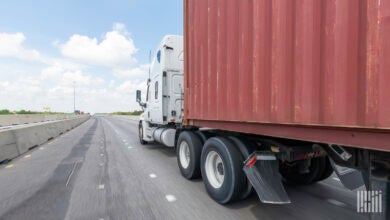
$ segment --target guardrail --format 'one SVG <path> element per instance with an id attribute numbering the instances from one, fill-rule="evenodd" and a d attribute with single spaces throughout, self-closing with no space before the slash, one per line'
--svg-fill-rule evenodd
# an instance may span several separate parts
<path id="1" fill-rule="evenodd" d="M 71 119 L 79 117 L 78 115 L 70 114 L 57 114 L 51 115 L 47 114 L 28 114 L 26 115 L 0 115 L 0 127 L 5 126 L 17 125 L 41 122 L 50 121 L 60 120 Z"/>
<path id="2" fill-rule="evenodd" d="M 88 120 L 91 116 L 78 116 L 77 118 L 67 119 L 59 121 L 48 122 L 44 122 L 39 124 L 34 124 L 26 125 L 22 127 L 8 128 L 10 129 L 0 130 L 0 162 L 13 159 L 33 148 L 47 142 L 47 141 L 60 135 L 65 132 L 70 130 L 78 126 Z"/>

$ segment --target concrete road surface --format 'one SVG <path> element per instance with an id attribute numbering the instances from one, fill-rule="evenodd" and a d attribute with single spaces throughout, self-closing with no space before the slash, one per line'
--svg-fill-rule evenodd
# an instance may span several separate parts
<path id="1" fill-rule="evenodd" d="M 285 186 L 292 201 L 290 205 L 273 205 L 260 203 L 255 194 L 244 201 L 224 206 L 217 204 L 207 194 L 201 180 L 189 181 L 181 177 L 177 164 L 174 150 L 157 144 L 143 146 L 139 144 L 137 133 L 137 122 L 122 118 L 108 116 L 106 117 L 94 117 L 79 127 L 44 145 L 38 147 L 7 164 L 0 165 L 0 219 L 47 219 L 51 220 L 70 219 L 106 220 L 113 219 L 214 219 L 317 219 L 367 219 L 366 216 L 356 213 L 356 194 L 343 188 L 337 178 L 332 177 L 322 182 L 309 186 Z"/>

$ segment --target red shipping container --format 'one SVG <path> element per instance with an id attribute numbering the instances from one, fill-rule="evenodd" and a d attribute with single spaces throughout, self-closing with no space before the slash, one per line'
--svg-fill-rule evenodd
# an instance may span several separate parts
<path id="1" fill-rule="evenodd" d="M 379 0 L 359 1 L 330 0 L 184 0 L 185 15 L 185 68 L 184 72 L 185 88 L 184 116 L 186 124 L 256 134 L 352 146 L 390 151 L 390 1 Z"/>

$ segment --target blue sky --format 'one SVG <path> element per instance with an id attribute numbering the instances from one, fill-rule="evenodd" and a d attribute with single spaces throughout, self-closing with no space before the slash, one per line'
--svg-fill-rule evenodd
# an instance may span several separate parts
<path id="1" fill-rule="evenodd" d="M 149 50 L 153 50 L 165 34 L 171 34 L 183 35 L 183 0 L 167 0 L 163 1 L 141 0 L 102 0 L 98 1 L 86 0 L 60 0 L 44 1 L 18 0 L 5 0 L 0 8 L 0 65 L 0 108 L 41 110 L 44 106 L 48 106 L 57 111 L 70 111 L 68 103 L 69 89 L 69 80 L 73 77 L 76 81 L 80 80 L 78 88 L 80 92 L 79 106 L 87 111 L 95 112 L 99 111 L 130 110 L 138 108 L 132 99 L 133 91 L 126 92 L 127 96 L 123 96 L 125 100 L 115 100 L 126 88 L 133 90 L 140 87 L 146 77 Z M 104 96 L 107 92 L 107 97 L 98 100 L 94 95 Z M 120 54 L 129 56 L 127 64 L 125 58 Z M 27 101 L 23 94 L 28 94 Z M 108 106 L 107 99 L 111 102 Z M 113 91 L 119 94 L 113 95 Z"/>

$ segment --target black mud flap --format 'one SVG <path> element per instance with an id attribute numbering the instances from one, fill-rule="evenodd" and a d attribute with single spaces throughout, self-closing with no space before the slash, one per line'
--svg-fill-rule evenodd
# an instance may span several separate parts
<path id="1" fill-rule="evenodd" d="M 243 169 L 247 177 L 252 185 L 256 191 L 260 200 L 264 203 L 279 204 L 286 204 L 291 202 L 286 192 L 282 183 L 282 178 L 279 172 L 278 167 L 278 162 L 275 155 L 267 153 L 255 152 L 248 157 L 248 158 L 244 163 Z"/>
<path id="2" fill-rule="evenodd" d="M 365 185 L 367 190 L 367 186 L 365 183 L 365 177 L 361 171 L 354 169 L 336 165 L 334 161 L 330 158 L 331 164 L 332 166 L 341 183 L 348 189 L 353 190 L 357 189 L 362 186 Z"/>

